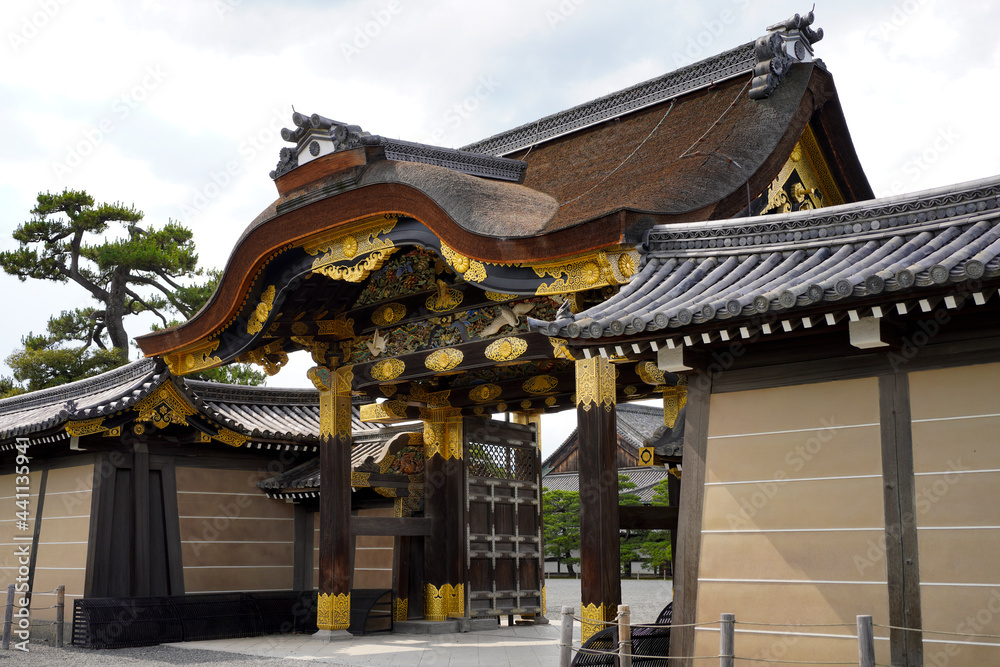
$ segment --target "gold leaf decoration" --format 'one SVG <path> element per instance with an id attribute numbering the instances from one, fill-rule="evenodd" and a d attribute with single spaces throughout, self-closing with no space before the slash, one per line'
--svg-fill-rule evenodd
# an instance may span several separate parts
<path id="1" fill-rule="evenodd" d="M 65 430 L 69 435 L 79 437 L 103 432 L 107 430 L 103 425 L 104 417 L 100 417 L 95 419 L 76 421 L 70 421 L 65 424 Z"/>
<path id="2" fill-rule="evenodd" d="M 462 363 L 464 356 L 461 350 L 453 348 L 437 350 L 429 355 L 425 360 L 425 366 L 429 369 L 436 372 L 450 371 Z"/>
<path id="3" fill-rule="evenodd" d="M 522 387 L 527 393 L 536 395 L 543 394 L 553 391 L 558 385 L 558 379 L 550 375 L 537 375 L 529 378 L 523 382 Z"/>
<path id="4" fill-rule="evenodd" d="M 550 396 L 545 399 L 545 404 L 551 407 L 555 405 L 557 401 L 555 397 L 551 396 Z"/>
<path id="5" fill-rule="evenodd" d="M 320 335 L 330 335 L 338 339 L 354 337 L 354 320 L 341 317 L 331 320 L 321 320 L 316 322 Z"/>
<path id="6" fill-rule="evenodd" d="M 132 410 L 138 412 L 137 422 L 149 422 L 158 429 L 164 428 L 170 424 L 187 424 L 187 417 L 194 415 L 197 411 L 180 393 L 171 381 L 162 385 L 153 393 L 136 403 Z"/>
<path id="7" fill-rule="evenodd" d="M 430 583 L 425 584 L 424 597 L 424 618 L 428 621 L 443 621 L 447 620 L 447 606 L 446 595 L 444 589 L 447 584 L 439 588 Z"/>
<path id="8" fill-rule="evenodd" d="M 333 595 L 324 593 L 320 593 L 318 597 L 317 616 L 317 628 L 325 630 L 346 630 L 350 625 L 350 593 Z"/>
<path id="9" fill-rule="evenodd" d="M 358 263 L 352 266 L 339 266 L 335 265 L 323 266 L 313 269 L 313 273 L 324 275 L 334 280 L 340 280 L 348 282 L 357 283 L 364 281 L 372 272 L 378 270 L 387 259 L 395 252 L 395 248 L 374 251 Z"/>
<path id="10" fill-rule="evenodd" d="M 606 360 L 600 357 L 590 359 L 578 360 L 576 364 L 576 405 L 588 412 L 594 405 L 602 405 L 608 412 L 614 407 L 616 399 L 615 393 L 616 389 L 615 368 Z"/>
<path id="11" fill-rule="evenodd" d="M 373 378 L 380 381 L 389 381 L 395 379 L 404 372 L 405 368 L 404 362 L 398 359 L 393 358 L 381 361 L 372 366 L 370 372 Z"/>
<path id="12" fill-rule="evenodd" d="M 567 342 L 565 339 L 555 338 L 548 338 L 549 341 L 553 348 L 553 358 L 561 358 L 572 361 L 576 359 L 574 357 L 567 347 Z"/>
<path id="13" fill-rule="evenodd" d="M 508 337 L 495 341 L 488 346 L 485 351 L 485 356 L 494 361 L 507 361 L 515 359 L 522 355 L 527 349 L 527 342 L 520 338 Z"/>
<path id="14" fill-rule="evenodd" d="M 609 285 L 614 286 L 620 284 L 604 250 L 581 257 L 577 260 L 563 263 L 543 264 L 531 267 L 538 277 L 543 278 L 547 275 L 555 279 L 551 282 L 541 284 L 536 290 L 536 295 L 551 294 L 562 294 L 601 287 Z"/>
<path id="15" fill-rule="evenodd" d="M 501 395 L 502 390 L 498 385 L 488 383 L 474 387 L 469 393 L 470 400 L 480 403 L 484 403 L 492 401 Z"/>
<path id="16" fill-rule="evenodd" d="M 635 367 L 635 371 L 646 384 L 655 385 L 660 385 L 665 384 L 664 371 L 659 369 L 654 362 L 638 362 Z"/>
<path id="17" fill-rule="evenodd" d="M 406 309 L 404 305 L 399 303 L 390 303 L 381 307 L 374 312 L 371 317 L 373 323 L 378 326 L 389 326 L 401 320 L 406 314 Z"/>
<path id="18" fill-rule="evenodd" d="M 629 279 L 635 272 L 635 261 L 631 255 L 625 252 L 624 254 L 620 255 L 618 261 L 618 265 L 619 271 L 624 278 Z"/>
<path id="19" fill-rule="evenodd" d="M 250 437 L 225 428 L 220 428 L 217 434 L 212 438 L 230 446 L 239 447 L 246 443 Z"/>
<path id="20" fill-rule="evenodd" d="M 276 292 L 275 286 L 271 285 L 266 288 L 261 296 L 261 300 L 257 305 L 251 314 L 247 326 L 247 332 L 252 335 L 255 335 L 261 331 L 265 322 L 270 314 L 273 304 Z"/>
<path id="21" fill-rule="evenodd" d="M 463 302 L 463 295 L 461 291 L 454 289 L 449 289 L 445 283 L 439 280 L 438 283 L 438 292 L 426 299 L 425 304 L 428 310 L 435 312 L 445 312 L 456 308 Z"/>
<path id="22" fill-rule="evenodd" d="M 405 622 L 408 617 L 408 598 L 400 598 L 393 598 L 392 607 L 392 616 L 394 622 Z"/>
<path id="23" fill-rule="evenodd" d="M 295 336 L 306 336 L 309 331 L 309 325 L 302 321 L 296 321 L 292 323 L 291 328 L 292 334 Z"/>
<path id="24" fill-rule="evenodd" d="M 489 300 L 497 302 L 503 302 L 511 300 L 517 298 L 517 295 L 511 294 L 495 293 L 497 292 L 486 291 L 485 294 Z"/>
<path id="25" fill-rule="evenodd" d="M 485 267 L 483 263 L 475 260 L 470 260 L 470 267 L 463 275 L 466 281 L 471 282 L 481 282 L 487 278 L 487 275 Z"/>

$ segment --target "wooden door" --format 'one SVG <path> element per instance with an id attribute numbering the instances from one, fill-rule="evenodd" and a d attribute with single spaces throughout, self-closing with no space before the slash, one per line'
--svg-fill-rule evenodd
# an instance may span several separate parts
<path id="1" fill-rule="evenodd" d="M 541 503 L 541 461 L 534 428 L 511 423 L 468 418 L 465 423 L 466 499 L 467 518 L 468 610 L 472 617 L 543 613 L 542 603 L 543 571 Z"/>

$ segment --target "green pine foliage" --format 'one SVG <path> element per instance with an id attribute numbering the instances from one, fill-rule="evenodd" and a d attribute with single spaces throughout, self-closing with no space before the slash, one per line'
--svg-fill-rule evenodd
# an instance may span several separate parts
<path id="1" fill-rule="evenodd" d="M 13 370 L 13 378 L 0 379 L 0 393 L 6 395 L 45 388 L 88 377 L 128 363 L 131 339 L 124 326 L 127 319 L 143 313 L 152 313 L 164 327 L 190 318 L 208 299 L 218 282 L 218 273 L 207 273 L 198 267 L 198 258 L 191 230 L 172 220 L 159 227 L 140 226 L 144 213 L 122 203 L 98 203 L 86 192 L 67 189 L 60 193 L 40 193 L 30 219 L 14 229 L 17 249 L 0 253 L 0 268 L 21 280 L 44 280 L 60 283 L 75 283 L 90 296 L 91 304 L 50 317 L 44 334 L 30 333 L 22 339 L 23 348 L 12 353 L 6 360 Z M 213 374 L 218 377 L 240 379 L 249 384 L 261 384 L 265 375 L 243 367 Z"/>

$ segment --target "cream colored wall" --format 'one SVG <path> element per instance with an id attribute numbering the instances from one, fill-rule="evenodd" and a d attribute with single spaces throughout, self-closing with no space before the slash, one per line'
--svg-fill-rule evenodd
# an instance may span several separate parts
<path id="1" fill-rule="evenodd" d="M 32 600 L 33 618 L 55 620 L 55 609 L 42 609 L 55 604 L 55 596 L 37 594 L 52 591 L 59 585 L 66 585 L 66 607 L 65 618 L 71 619 L 73 600 L 83 597 L 86 571 L 94 467 L 89 465 L 49 470 L 46 485 L 42 524 L 39 539 L 33 589 L 36 593 Z"/>
<path id="2" fill-rule="evenodd" d="M 911 410 L 923 628 L 933 630 L 973 635 L 1000 635 L 1000 505 L 997 501 L 1000 484 L 1000 364 L 986 364 L 910 374 Z M 924 632 L 924 647 L 926 664 L 1000 664 L 1000 648 L 985 647 L 977 644 L 1000 641 L 967 636 L 958 638 Z"/>
<path id="3" fill-rule="evenodd" d="M 30 518 L 27 530 L 18 530 L 16 512 L 22 511 L 16 504 L 16 475 L 0 475 L 0 590 L 5 592 L 9 584 L 22 585 L 17 581 L 19 566 L 18 550 L 26 544 L 30 550 L 31 542 L 15 541 L 15 537 L 22 538 L 26 537 L 30 539 L 34 532 L 38 503 L 38 496 L 42 475 L 41 471 L 31 471 L 29 475 L 29 508 Z"/>
<path id="4" fill-rule="evenodd" d="M 255 485 L 260 475 L 246 471 L 176 467 L 176 473 L 181 544 L 185 589 L 186 593 L 236 591 L 291 590 L 293 586 L 294 512 L 292 504 L 270 499 L 263 495 Z"/>
<path id="5" fill-rule="evenodd" d="M 697 617 L 698 621 L 718 620 L 721 613 L 734 613 L 737 621 L 736 655 L 757 660 L 858 660 L 854 626 L 857 614 L 869 614 L 888 623 L 888 599 L 883 545 L 884 528 L 878 388 L 876 378 L 712 395 L 711 399 Z M 697 630 L 695 655 L 717 655 L 719 647 L 718 626 Z M 888 662 L 887 632 L 876 629 L 877 661 Z M 776 627 L 753 625 L 753 621 L 780 625 Z M 738 659 L 737 664 L 762 664 Z"/>

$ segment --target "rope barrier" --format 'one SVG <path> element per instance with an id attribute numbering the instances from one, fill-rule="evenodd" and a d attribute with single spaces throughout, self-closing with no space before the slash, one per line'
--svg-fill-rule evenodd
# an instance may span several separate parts
<path id="1" fill-rule="evenodd" d="M 741 621 L 735 621 L 733 622 L 739 625 L 768 626 L 771 627 L 845 627 L 855 628 L 857 624 L 851 623 L 825 624 L 811 624 L 771 623 L 764 623 Z"/>
<path id="2" fill-rule="evenodd" d="M 899 630 L 909 632 L 919 632 L 931 634 L 963 637 L 972 638 L 981 638 L 1000 639 L 1000 635 L 965 633 L 937 631 L 919 628 L 908 628 L 904 627 L 878 624 L 872 623 L 873 627 L 885 628 L 895 630 Z"/>
<path id="3" fill-rule="evenodd" d="M 628 657 L 645 659 L 668 660 L 672 659 L 677 660 L 689 660 L 712 659 L 718 660 L 720 655 L 704 656 L 673 656 L 651 655 L 629 654 L 623 654 L 618 651 L 605 651 L 593 649 L 573 648 L 573 652 L 595 655 L 604 655 L 616 657 Z"/>
<path id="4" fill-rule="evenodd" d="M 735 656 L 733 660 L 741 660 L 751 662 L 762 662 L 770 664 L 774 663 L 785 664 L 804 664 L 827 665 L 857 665 L 858 661 L 819 661 L 797 660 L 783 660 L 770 658 L 766 659 L 749 658 L 742 656 Z"/>

